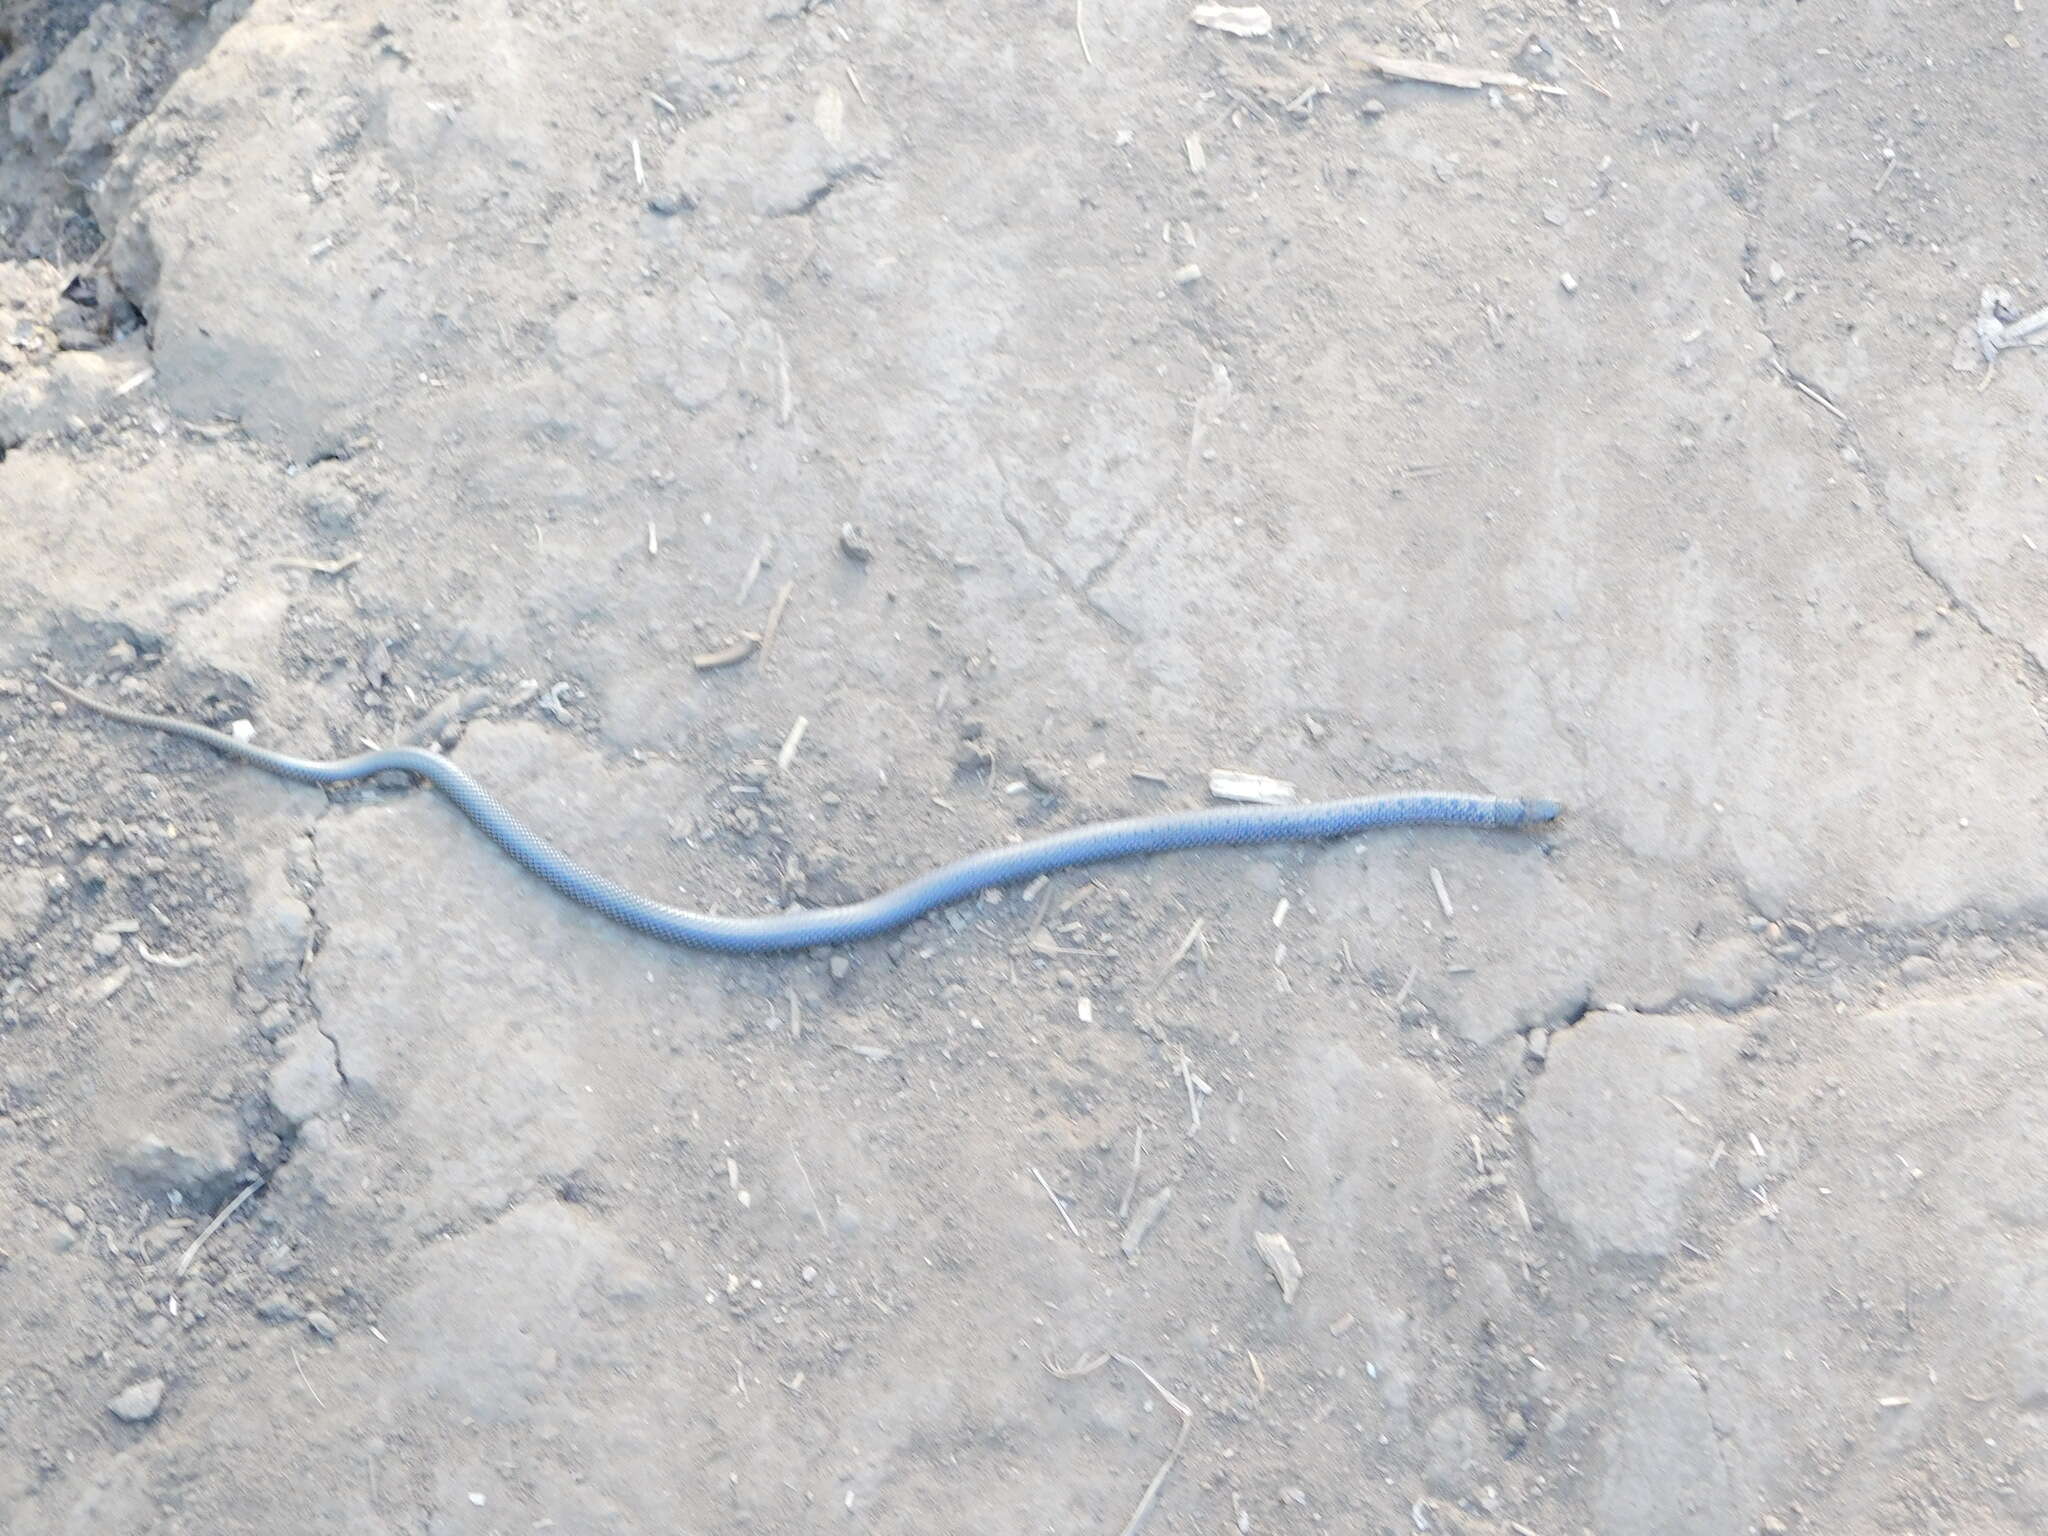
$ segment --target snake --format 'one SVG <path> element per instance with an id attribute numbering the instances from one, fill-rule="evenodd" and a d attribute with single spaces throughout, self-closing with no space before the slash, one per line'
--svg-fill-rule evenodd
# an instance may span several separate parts
<path id="1" fill-rule="evenodd" d="M 1092 823 L 970 854 L 866 899 L 835 906 L 795 907 L 764 915 L 725 915 L 688 911 L 647 898 L 571 859 L 535 833 L 472 776 L 444 755 L 415 747 L 388 747 L 333 761 L 288 756 L 189 720 L 132 710 L 93 698 L 50 678 L 48 683 L 65 697 L 106 718 L 190 740 L 288 781 L 317 786 L 339 785 L 398 771 L 428 781 L 501 852 L 563 897 L 613 922 L 662 942 L 727 954 L 757 955 L 844 945 L 894 932 L 929 913 L 980 894 L 1058 871 L 1169 851 L 1286 842 L 1323 842 L 1380 829 L 1425 826 L 1510 830 L 1550 823 L 1562 813 L 1557 801 L 1438 792 L 1399 793 L 1296 804 L 1243 804 L 1150 814 Z"/>

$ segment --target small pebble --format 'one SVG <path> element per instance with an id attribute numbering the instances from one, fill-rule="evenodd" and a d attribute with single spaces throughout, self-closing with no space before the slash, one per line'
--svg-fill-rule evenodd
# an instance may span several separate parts
<path id="1" fill-rule="evenodd" d="M 309 1328 L 321 1338 L 331 1341 L 337 1337 L 339 1329 L 333 1319 L 323 1312 L 318 1310 L 307 1313 L 305 1320 Z"/>
<path id="2" fill-rule="evenodd" d="M 1025 760 L 1020 766 L 1025 779 L 1035 789 L 1044 794 L 1059 794 L 1064 786 L 1064 778 L 1057 767 L 1046 758 L 1031 758 Z"/>
<path id="3" fill-rule="evenodd" d="M 103 930 L 94 935 L 91 944 L 93 955 L 103 959 L 109 959 L 119 954 L 123 945 L 122 935 Z"/>
<path id="4" fill-rule="evenodd" d="M 257 1305 L 256 1312 L 260 1320 L 269 1323 L 283 1323 L 300 1321 L 305 1315 L 283 1292 L 275 1293 Z"/>
<path id="5" fill-rule="evenodd" d="M 1177 285 L 1184 287 L 1189 286 L 1200 280 L 1202 273 L 1198 264 L 1188 263 L 1177 269 L 1173 274 L 1172 280 Z"/>
<path id="6" fill-rule="evenodd" d="M 1530 1030 L 1526 1038 L 1526 1055 L 1532 1061 L 1541 1063 L 1547 1059 L 1550 1031 L 1546 1028 L 1539 1027 Z"/>
<path id="7" fill-rule="evenodd" d="M 128 1387 L 107 1403 L 108 1411 L 115 1417 L 127 1423 L 143 1423 L 153 1419 L 161 1407 L 166 1391 L 166 1383 L 160 1378 L 151 1378 Z"/>
<path id="8" fill-rule="evenodd" d="M 1578 280 L 1571 272 L 1562 272 L 1559 278 L 1560 287 L 1567 294 L 1573 294 L 1578 290 L 1579 284 Z"/>
<path id="9" fill-rule="evenodd" d="M 67 1203 L 62 1209 L 63 1218 L 74 1229 L 82 1228 L 86 1220 L 86 1214 L 82 1207 L 74 1203 Z"/>
<path id="10" fill-rule="evenodd" d="M 537 702 L 536 707 L 556 723 L 571 728 L 575 721 L 566 701 L 566 695 L 576 690 L 566 679 L 553 684 Z"/>
<path id="11" fill-rule="evenodd" d="M 229 724 L 228 733 L 235 741 L 245 744 L 252 742 L 256 734 L 253 723 L 245 719 L 237 719 Z"/>
<path id="12" fill-rule="evenodd" d="M 833 954 L 830 959 L 828 965 L 829 974 L 834 981 L 843 981 L 850 972 L 851 966 L 850 958 L 843 954 Z"/>
<path id="13" fill-rule="evenodd" d="M 1773 956 L 1783 961 L 1795 962 L 1803 957 L 1805 949 L 1802 926 L 1774 921 L 1767 924 L 1762 931 L 1762 937 L 1766 947 Z"/>
<path id="14" fill-rule="evenodd" d="M 840 550 L 850 559 L 865 566 L 873 557 L 873 549 L 859 525 L 848 522 L 842 524 L 839 537 Z"/>

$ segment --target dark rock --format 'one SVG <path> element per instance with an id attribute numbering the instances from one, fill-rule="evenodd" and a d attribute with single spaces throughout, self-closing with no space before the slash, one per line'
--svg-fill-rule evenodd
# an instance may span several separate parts
<path id="1" fill-rule="evenodd" d="M 244 1159 L 240 1136 L 222 1124 L 196 1120 L 185 1127 L 138 1136 L 115 1158 L 114 1171 L 147 1195 L 211 1210 L 243 1181 Z"/>

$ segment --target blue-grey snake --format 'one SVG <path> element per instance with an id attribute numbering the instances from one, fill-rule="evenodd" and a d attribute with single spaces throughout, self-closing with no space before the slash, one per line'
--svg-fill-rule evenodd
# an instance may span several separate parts
<path id="1" fill-rule="evenodd" d="M 570 900 L 655 939 L 718 952 L 752 954 L 792 951 L 859 940 L 894 931 L 925 914 L 978 893 L 1061 869 L 1184 848 L 1333 839 L 1372 829 L 1417 825 L 1512 829 L 1553 821 L 1561 811 L 1556 802 L 1447 793 L 1411 793 L 1292 805 L 1245 805 L 1161 813 L 1092 824 L 969 855 L 868 899 L 835 907 L 797 908 L 762 916 L 726 916 L 690 912 L 647 899 L 576 863 L 537 836 L 468 774 L 442 755 L 410 747 L 383 749 L 336 761 L 308 760 L 264 749 L 199 724 L 105 704 L 49 679 L 64 697 L 111 719 L 184 737 L 291 781 L 327 786 L 396 771 L 427 779 L 510 858 Z"/>

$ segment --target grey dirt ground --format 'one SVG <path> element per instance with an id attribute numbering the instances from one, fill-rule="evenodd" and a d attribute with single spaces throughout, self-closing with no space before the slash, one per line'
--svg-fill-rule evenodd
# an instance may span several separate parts
<path id="1" fill-rule="evenodd" d="M 1186 4 L 564 0 L 0 0 L 0 1531 L 29 1533 L 1099 1533 L 1348 1532 L 1490 1536 L 2017 1533 L 2048 1527 L 2048 350 L 1976 346 L 1981 294 L 2005 288 L 1992 328 L 2048 303 L 2048 6 L 1939 0 L 1280 0 L 1265 37 L 1196 26 Z M 429 795 L 383 784 L 324 795 L 66 708 L 45 673 L 318 756 L 424 734 L 569 848 L 648 892 L 728 912 L 847 899 L 968 849 L 1112 814 L 1201 803 L 1214 766 L 1289 778 L 1311 797 L 1422 785 L 1560 798 L 1568 815 L 1541 836 L 1443 833 L 1159 859 L 999 894 L 846 953 L 744 962 L 662 950 L 552 900 Z M 1387 78 L 1375 54 L 1495 72 L 1479 90 Z"/>

